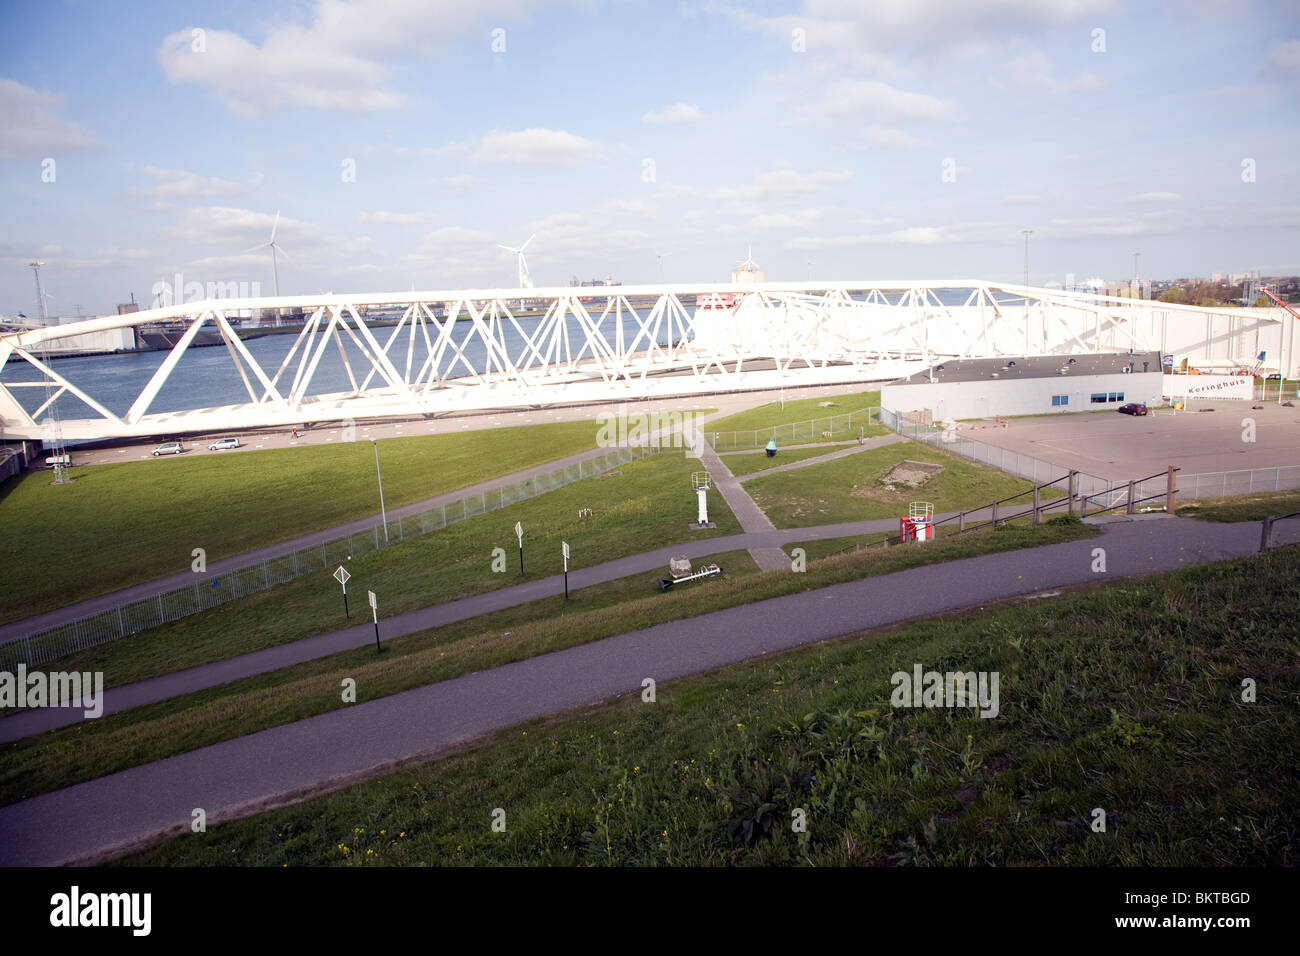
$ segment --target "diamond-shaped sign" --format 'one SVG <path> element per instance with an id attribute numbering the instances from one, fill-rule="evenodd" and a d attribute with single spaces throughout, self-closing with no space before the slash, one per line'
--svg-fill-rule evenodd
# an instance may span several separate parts
<path id="1" fill-rule="evenodd" d="M 339 566 L 332 576 L 341 583 L 340 584 L 345 586 L 351 575 L 343 566 Z"/>

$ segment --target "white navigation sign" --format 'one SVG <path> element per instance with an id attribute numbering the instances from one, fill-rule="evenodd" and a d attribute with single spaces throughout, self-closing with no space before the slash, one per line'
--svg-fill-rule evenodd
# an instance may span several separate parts
<path id="1" fill-rule="evenodd" d="M 332 576 L 342 585 L 344 592 L 346 592 L 346 585 L 352 576 L 343 566 L 339 566 Z"/>

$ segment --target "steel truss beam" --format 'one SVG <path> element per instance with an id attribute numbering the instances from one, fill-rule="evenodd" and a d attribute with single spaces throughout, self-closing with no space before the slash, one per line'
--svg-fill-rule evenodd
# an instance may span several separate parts
<path id="1" fill-rule="evenodd" d="M 76 419 L 61 415 L 65 438 L 98 438 L 258 427 L 377 416 L 689 394 L 846 380 L 881 380 L 909 373 L 936 359 L 1047 353 L 1155 349 L 1143 332 L 1154 312 L 1204 322 L 1212 310 L 971 280 L 891 282 L 784 283 L 473 290 L 213 300 L 0 335 L 0 359 L 11 359 L 0 375 L 0 424 L 5 438 L 40 438 L 52 400 L 24 405 L 18 398 L 24 388 L 45 387 L 80 400 L 96 417 Z M 42 345 L 72 336 L 162 321 L 184 325 L 183 334 L 126 410 L 116 414 L 89 389 L 75 387 L 40 357 Z M 179 413 L 152 410 L 157 398 L 203 329 L 217 332 L 248 401 Z M 273 371 L 265 370 L 231 321 L 236 315 L 301 310 L 306 318 Z M 346 390 L 325 393 L 316 378 L 332 345 L 348 381 Z M 588 309 L 583 296 L 605 298 L 599 310 Z M 375 309 L 385 313 L 392 328 L 376 325 Z M 36 380 L 24 379 L 18 370 L 35 370 Z M 522 301 L 536 307 L 522 316 Z"/>

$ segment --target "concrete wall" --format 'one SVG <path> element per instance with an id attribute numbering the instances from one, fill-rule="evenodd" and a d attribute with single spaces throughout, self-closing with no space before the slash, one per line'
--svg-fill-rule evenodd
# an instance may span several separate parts
<path id="1" fill-rule="evenodd" d="M 923 383 L 883 386 L 881 398 L 882 406 L 895 412 L 929 409 L 936 420 L 1081 412 L 1112 409 L 1129 402 L 1159 404 L 1162 387 L 1162 375 L 1159 370 L 1147 372 L 1052 377 L 1003 381 L 989 380 L 943 383 Z M 1123 401 L 1094 404 L 1090 401 L 1092 393 L 1123 393 Z M 1056 395 L 1068 395 L 1068 405 L 1053 406 L 1052 397 Z"/>

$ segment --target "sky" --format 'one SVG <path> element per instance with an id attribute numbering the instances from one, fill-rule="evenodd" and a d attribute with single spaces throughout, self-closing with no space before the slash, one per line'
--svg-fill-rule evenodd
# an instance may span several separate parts
<path id="1" fill-rule="evenodd" d="M 251 294 L 272 294 L 270 250 L 244 251 L 268 240 L 277 212 L 280 294 L 515 287 L 519 243 L 536 287 L 607 276 L 625 282 L 723 282 L 747 254 L 774 280 L 1023 279 L 1028 237 L 1031 284 L 1133 276 L 1156 279 L 1238 272 L 1300 274 L 1300 3 L 1295 0 L 815 0 L 747 3 L 632 0 L 269 0 L 207 4 L 176 1 L 0 3 L 0 314 L 38 311 L 30 260 L 39 256 L 51 314 L 105 314 L 133 295 L 146 306 L 162 283 L 244 283 Z"/>

